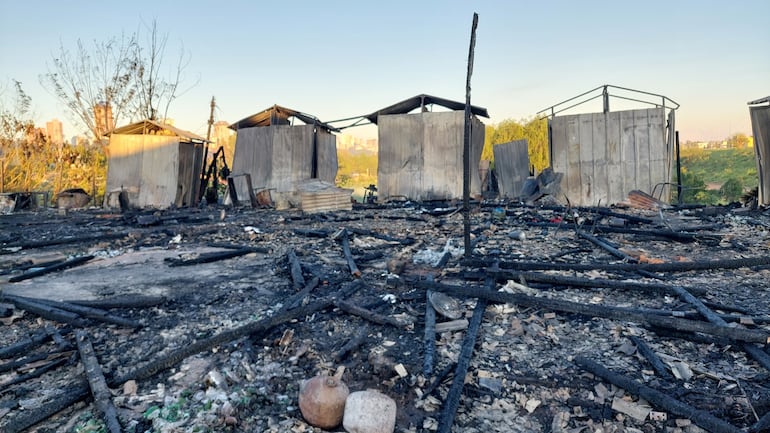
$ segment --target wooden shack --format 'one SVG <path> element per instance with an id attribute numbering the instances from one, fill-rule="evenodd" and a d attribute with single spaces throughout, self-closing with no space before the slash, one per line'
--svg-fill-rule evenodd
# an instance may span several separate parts
<path id="1" fill-rule="evenodd" d="M 609 85 L 605 85 L 561 103 L 574 108 L 573 100 L 586 97 L 589 92 L 597 92 L 595 98 L 603 97 L 603 112 L 560 115 L 552 115 L 549 120 L 549 146 L 551 166 L 555 172 L 562 173 L 561 191 L 572 205 L 587 206 L 608 205 L 624 201 L 632 190 L 640 190 L 668 202 L 671 178 L 674 171 L 675 151 L 675 110 L 679 105 L 665 96 Z M 610 90 L 623 92 L 616 97 L 655 106 L 650 108 L 610 111 L 609 98 L 615 96 Z M 631 91 L 640 94 L 633 99 L 628 96 Z M 558 105 L 547 109 L 559 114 L 555 109 Z M 641 99 L 646 96 L 650 102 Z"/>
<path id="2" fill-rule="evenodd" d="M 401 198 L 420 201 L 457 199 L 463 197 L 463 170 L 464 116 L 465 104 L 429 95 L 421 94 L 364 116 L 370 121 L 378 125 L 378 200 Z M 481 196 L 481 184 L 479 176 L 479 164 L 484 143 L 485 126 L 476 116 L 488 117 L 486 109 L 472 105 L 471 130 L 470 190 L 472 196 Z M 431 111 L 435 108 L 444 108 L 450 111 Z M 409 113 L 419 109 L 417 113 Z"/>
<path id="3" fill-rule="evenodd" d="M 762 205 L 766 205 L 770 204 L 770 167 L 767 162 L 770 161 L 770 96 L 748 102 L 751 119 L 755 153 L 757 165 L 757 170 L 759 178 L 758 191 L 758 204 Z"/>
<path id="4" fill-rule="evenodd" d="M 242 174 L 250 174 L 253 191 L 270 190 L 273 195 L 291 194 L 297 192 L 297 186 L 300 182 L 310 179 L 317 179 L 334 184 L 338 167 L 336 148 L 336 136 L 332 133 L 338 130 L 313 116 L 278 105 L 274 106 L 236 122 L 228 127 L 236 131 L 236 144 L 232 167 L 233 177 L 238 197 L 248 197 L 249 193 Z"/>
<path id="5" fill-rule="evenodd" d="M 145 207 L 166 208 L 172 205 L 179 207 L 192 205 L 200 179 L 204 138 L 169 125 L 148 119 L 114 129 L 109 135 L 109 154 L 105 206 L 118 207 L 118 194 L 123 190 L 126 194 L 130 205 L 134 207 Z"/>

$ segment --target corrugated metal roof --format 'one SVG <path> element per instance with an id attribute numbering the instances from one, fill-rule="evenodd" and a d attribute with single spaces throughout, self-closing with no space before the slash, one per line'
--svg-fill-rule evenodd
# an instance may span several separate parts
<path id="1" fill-rule="evenodd" d="M 450 100 L 426 94 L 421 94 L 379 110 L 371 114 L 363 116 L 373 123 L 377 123 L 377 118 L 379 115 L 400 114 L 406 114 L 418 108 L 433 104 L 438 105 L 453 110 L 459 111 L 465 109 L 465 103 Z M 471 105 L 471 112 L 475 115 L 489 118 L 486 108 Z"/>
<path id="2" fill-rule="evenodd" d="M 768 103 L 770 103 L 770 96 L 763 98 L 748 102 L 747 104 L 750 105 L 758 105 Z"/>
<path id="3" fill-rule="evenodd" d="M 295 110 L 277 105 L 273 106 L 255 114 L 247 117 L 229 125 L 229 129 L 237 130 L 242 128 L 257 127 L 261 127 L 275 125 L 289 124 L 288 119 L 294 117 L 309 125 L 316 125 L 330 131 L 339 132 L 339 129 L 320 121 L 319 119 L 314 116 Z"/>
<path id="4" fill-rule="evenodd" d="M 185 138 L 189 140 L 199 141 L 204 142 L 208 140 L 191 132 L 180 129 L 173 126 L 149 119 L 145 119 L 122 127 L 116 128 L 106 135 L 118 134 L 127 135 L 157 134 L 160 131 L 166 131 L 169 135 L 173 135 Z"/>

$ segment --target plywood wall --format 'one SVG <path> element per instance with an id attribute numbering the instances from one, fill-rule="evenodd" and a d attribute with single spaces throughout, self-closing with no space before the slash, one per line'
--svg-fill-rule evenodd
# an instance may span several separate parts
<path id="1" fill-rule="evenodd" d="M 378 116 L 379 151 L 378 156 L 378 196 L 383 199 L 398 197 L 403 197 L 413 200 L 442 200 L 462 197 L 463 173 L 463 158 L 464 113 L 459 111 Z M 481 189 L 478 168 L 484 141 L 484 124 L 474 117 L 472 121 L 471 154 L 471 195 L 480 195 Z"/>
<path id="2" fill-rule="evenodd" d="M 494 168 L 500 197 L 511 198 L 517 198 L 520 194 L 525 181 L 529 174 L 528 140 L 524 139 L 495 145 L 493 146 L 494 160 Z"/>
<path id="3" fill-rule="evenodd" d="M 181 160 L 179 152 L 180 145 L 178 136 L 154 135 L 128 135 L 115 134 L 110 137 L 110 153 L 108 165 L 107 192 L 124 190 L 128 192 L 129 200 L 132 206 L 165 208 L 175 203 L 179 195 L 190 194 L 191 184 L 187 178 L 182 184 L 179 178 L 179 166 L 187 163 Z"/>
<path id="4" fill-rule="evenodd" d="M 750 108 L 750 115 L 752 123 L 752 127 L 759 180 L 758 203 L 764 205 L 770 204 L 770 106 L 756 106 Z"/>
<path id="5" fill-rule="evenodd" d="M 337 172 L 336 138 L 333 134 L 319 130 L 314 140 L 314 125 L 274 125 L 270 126 L 238 129 L 232 170 L 234 175 L 250 173 L 252 181 L 252 186 L 255 190 L 270 189 L 278 193 L 295 191 L 295 183 L 312 178 L 315 173 L 319 179 L 333 183 Z M 235 179 L 237 197 L 248 197 L 248 193 L 242 177 Z M 317 146 L 315 158 L 317 167 L 314 174 L 313 166 L 314 159 L 314 146 Z"/>
<path id="6" fill-rule="evenodd" d="M 563 173 L 564 177 L 561 186 L 562 191 L 573 205 L 584 205 L 588 206 L 607 205 L 623 201 L 631 190 L 641 190 L 650 194 L 659 185 L 669 182 L 671 177 L 672 145 L 666 141 L 666 117 L 664 108 L 649 109 L 557 116 L 550 120 L 551 136 L 551 161 L 554 171 Z"/>

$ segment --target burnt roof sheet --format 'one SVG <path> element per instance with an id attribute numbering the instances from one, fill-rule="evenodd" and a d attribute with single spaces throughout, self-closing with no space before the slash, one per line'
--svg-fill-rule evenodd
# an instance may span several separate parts
<path id="1" fill-rule="evenodd" d="M 379 115 L 399 114 L 405 114 L 423 106 L 434 104 L 453 110 L 459 111 L 465 109 L 464 103 L 425 94 L 421 94 L 379 110 L 364 117 L 373 123 L 377 123 L 377 119 Z M 471 112 L 475 115 L 489 118 L 486 108 L 471 105 Z"/>
<path id="2" fill-rule="evenodd" d="M 272 126 L 272 119 L 275 118 L 285 121 L 290 117 L 294 117 L 300 120 L 306 124 L 316 125 L 330 131 L 338 132 L 338 129 L 321 121 L 314 116 L 302 112 L 278 105 L 274 105 L 262 111 L 247 117 L 229 125 L 229 129 L 237 130 L 242 128 Z"/>
<path id="3" fill-rule="evenodd" d="M 763 98 L 748 102 L 748 105 L 759 105 L 767 103 L 770 103 L 770 96 Z"/>
<path id="4" fill-rule="evenodd" d="M 206 142 L 207 140 L 189 131 L 183 130 L 170 125 L 149 119 L 140 121 L 114 129 L 106 135 L 118 134 L 129 135 L 137 135 L 146 134 L 150 132 L 165 131 L 171 132 L 174 135 L 194 141 Z"/>

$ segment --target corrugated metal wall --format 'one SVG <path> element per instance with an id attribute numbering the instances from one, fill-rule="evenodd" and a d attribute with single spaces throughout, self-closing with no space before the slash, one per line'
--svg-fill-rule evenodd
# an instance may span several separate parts
<path id="1" fill-rule="evenodd" d="M 272 189 L 276 192 L 294 192 L 296 182 L 312 178 L 313 172 L 314 125 L 273 125 L 271 126 L 238 129 L 232 170 L 234 175 L 250 173 L 254 190 Z M 317 147 L 317 174 L 319 179 L 333 183 L 337 172 L 336 135 L 323 131 L 318 131 L 316 139 Z M 237 197 L 249 197 L 242 177 L 235 179 Z"/>
<path id="2" fill-rule="evenodd" d="M 671 174 L 672 147 L 666 140 L 666 117 L 664 108 L 654 108 L 603 113 L 593 113 L 553 117 L 549 123 L 551 135 L 551 163 L 554 171 L 563 173 L 564 177 L 561 186 L 562 191 L 573 205 L 595 206 L 616 203 L 624 200 L 629 192 L 636 189 L 651 193 L 657 184 L 669 182 Z"/>
<path id="3" fill-rule="evenodd" d="M 518 198 L 525 181 L 529 175 L 528 141 L 524 140 L 518 140 L 493 146 L 494 160 L 494 168 L 500 197 L 513 198 Z"/>
<path id="4" fill-rule="evenodd" d="M 165 208 L 175 203 L 178 195 L 184 196 L 192 193 L 190 179 L 179 180 L 179 166 L 193 163 L 192 159 L 185 161 L 180 160 L 180 149 L 179 137 L 163 135 L 129 135 L 115 134 L 110 137 L 110 153 L 107 180 L 107 191 L 118 191 L 122 189 L 128 192 L 130 202 L 132 206 Z M 193 146 L 187 142 L 183 145 Z M 188 158 L 193 155 L 188 152 Z"/>
<path id="5" fill-rule="evenodd" d="M 770 106 L 754 106 L 749 108 L 752 125 L 752 131 L 754 138 L 754 144 L 759 180 L 758 203 L 764 205 L 770 204 Z"/>
<path id="6" fill-rule="evenodd" d="M 462 111 L 392 115 L 381 115 L 378 119 L 378 139 L 379 143 L 378 164 L 378 196 L 383 199 L 394 197 L 404 197 L 414 200 L 452 199 L 462 197 L 463 171 L 462 155 L 463 151 L 464 115 Z M 471 185 L 471 195 L 479 195 L 481 191 L 478 168 L 484 141 L 484 125 L 474 115 L 472 124 Z"/>

